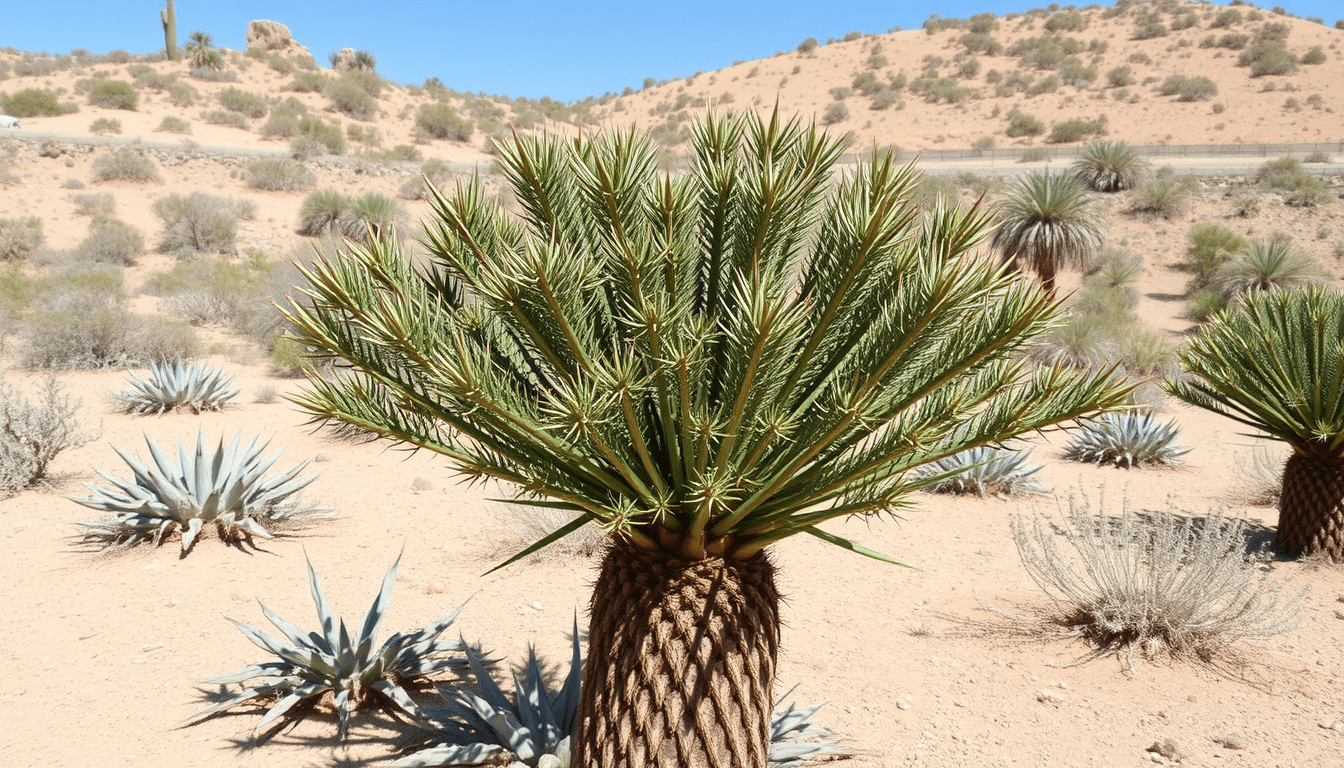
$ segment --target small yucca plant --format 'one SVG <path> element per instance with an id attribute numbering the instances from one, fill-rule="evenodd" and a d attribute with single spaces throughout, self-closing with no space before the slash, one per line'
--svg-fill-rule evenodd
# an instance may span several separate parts
<path id="1" fill-rule="evenodd" d="M 958 494 L 976 494 L 982 497 L 989 495 L 1045 492 L 1045 488 L 1028 479 L 1043 467 L 1039 465 L 1031 466 L 1025 465 L 1031 450 L 1021 451 L 990 446 L 982 446 L 958 453 L 927 465 L 923 472 L 931 479 L 930 490 Z"/>
<path id="2" fill-rule="evenodd" d="M 207 524 L 214 524 L 221 539 L 231 542 L 254 537 L 271 539 L 275 529 L 293 526 L 317 514 L 317 510 L 301 507 L 290 498 L 317 478 L 297 476 L 308 465 L 307 461 L 278 474 L 265 477 L 283 451 L 264 456 L 268 443 L 258 444 L 258 436 L 240 450 L 240 432 L 226 448 L 222 439 L 214 450 L 207 450 L 201 430 L 194 453 L 187 450 L 178 438 L 176 461 L 146 437 L 153 462 L 144 463 L 116 449 L 118 454 L 131 468 L 134 476 L 128 481 L 98 470 L 98 475 L 115 487 L 111 490 L 98 485 L 84 484 L 95 495 L 70 499 L 81 505 L 109 513 L 100 519 L 81 522 L 85 540 L 103 541 L 108 547 L 131 546 L 148 541 L 157 545 L 174 530 L 181 530 L 183 555 L 189 550 Z"/>
<path id="3" fill-rule="evenodd" d="M 1146 165 L 1131 145 L 1122 141 L 1099 140 L 1090 144 L 1081 158 L 1075 162 L 1072 168 L 1073 175 L 1091 190 L 1106 193 L 1117 192 L 1133 188 L 1142 176 Z"/>
<path id="4" fill-rule="evenodd" d="M 1262 558 L 1246 551 L 1245 522 L 1216 515 L 1200 518 L 1163 511 L 1140 517 L 1125 503 L 1119 517 L 1108 517 L 1102 508 L 1094 514 L 1087 499 L 1069 498 L 1066 510 L 1061 503 L 1059 526 L 1047 525 L 1040 516 L 1012 520 L 1012 534 L 1024 567 L 1057 606 L 1047 620 L 1092 642 L 1098 650 L 1083 661 L 1111 652 L 1124 654 L 1132 671 L 1134 653 L 1213 661 L 1240 640 L 1272 636 L 1291 630 L 1302 593 L 1288 593 L 1259 568 Z M 1071 552 L 1059 545 L 1058 529 Z"/>
<path id="5" fill-rule="evenodd" d="M 395 633 L 380 646 L 375 647 L 395 579 L 400 556 L 384 577 L 380 591 L 360 624 L 356 635 L 351 636 L 343 620 L 333 614 L 323 595 L 310 561 L 307 565 L 310 586 L 322 630 L 305 634 L 261 604 L 263 615 L 284 635 L 284 641 L 239 621 L 229 619 L 256 645 L 278 656 L 278 660 L 251 665 L 238 672 L 204 681 L 220 685 L 240 684 L 243 690 L 194 714 L 201 718 L 253 700 L 274 702 L 254 728 L 254 733 L 277 721 L 297 705 L 330 695 L 339 717 L 339 739 L 347 738 L 349 713 L 376 700 L 423 723 L 426 718 L 402 685 L 427 679 L 442 672 L 467 667 L 467 659 L 461 655 L 467 647 L 460 639 L 442 640 L 438 638 L 454 621 L 466 604 L 417 631 Z"/>
<path id="6" fill-rule="evenodd" d="M 180 408 L 190 408 L 195 414 L 205 410 L 222 410 L 239 392 L 239 388 L 232 386 L 233 376 L 225 376 L 222 369 L 203 366 L 195 361 L 185 363 L 180 360 L 171 363 L 165 360 L 150 363 L 150 377 L 145 379 L 130 371 L 130 389 L 114 396 L 125 412 L 136 414 L 160 414 Z"/>
<path id="7" fill-rule="evenodd" d="M 572 739 L 578 720 L 583 668 L 576 623 L 573 634 L 570 668 L 559 691 L 551 691 L 546 684 L 534 649 L 529 648 L 529 656 L 522 679 L 514 674 L 514 696 L 511 702 L 486 669 L 486 661 L 470 646 L 464 649 L 480 693 L 460 689 L 434 715 L 441 720 L 443 742 L 395 761 L 390 768 L 430 768 L 500 764 L 570 768 L 572 756 Z M 775 711 L 771 717 L 768 767 L 773 768 L 802 765 L 818 758 L 850 754 L 850 749 L 835 744 L 835 733 L 809 720 L 820 707 L 802 708 L 790 707 Z"/>
<path id="8" fill-rule="evenodd" d="M 1172 464 L 1190 449 L 1175 445 L 1177 430 L 1174 420 L 1160 424 L 1151 414 L 1136 411 L 1103 414 L 1081 422 L 1073 440 L 1066 446 L 1065 458 L 1127 468 L 1140 467 L 1146 464 Z"/>
<path id="9" fill-rule="evenodd" d="M 1214 275 L 1213 285 L 1229 298 L 1250 291 L 1299 287 L 1320 282 L 1324 276 L 1320 266 L 1308 255 L 1293 248 L 1288 237 L 1278 233 L 1266 240 L 1253 242 L 1222 265 Z"/>

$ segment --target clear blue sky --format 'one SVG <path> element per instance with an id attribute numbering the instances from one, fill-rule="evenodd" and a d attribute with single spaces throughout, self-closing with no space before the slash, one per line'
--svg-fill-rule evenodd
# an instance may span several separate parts
<path id="1" fill-rule="evenodd" d="M 247 22 L 255 18 L 280 21 L 323 63 L 330 52 L 345 47 L 370 50 L 378 58 L 380 74 L 399 83 L 419 83 L 434 75 L 455 90 L 571 100 L 640 85 L 645 77 L 674 78 L 788 50 L 807 37 L 839 37 L 849 31 L 880 32 L 897 25 L 915 29 L 934 11 L 945 17 L 963 17 L 988 10 L 1001 15 L 1047 4 L 998 0 L 948 0 L 899 3 L 856 0 L 703 1 L 625 2 L 446 1 L 372 0 L 267 0 L 178 0 L 177 8 L 179 39 L 198 29 L 212 34 L 218 45 L 242 50 Z M 0 46 L 59 54 L 81 47 L 99 53 L 118 48 L 140 54 L 164 47 L 158 12 L 163 0 L 5 0 L 0 17 Z M 1344 15 L 1344 0 L 1279 0 L 1292 14 L 1325 17 L 1330 24 Z"/>

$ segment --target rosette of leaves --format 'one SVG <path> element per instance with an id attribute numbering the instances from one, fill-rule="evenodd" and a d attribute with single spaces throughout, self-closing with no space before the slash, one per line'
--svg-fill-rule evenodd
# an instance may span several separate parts
<path id="1" fill-rule="evenodd" d="M 982 446 L 960 452 L 927 465 L 924 471 L 930 480 L 929 490 L 949 493 L 987 495 L 1044 492 L 1045 488 L 1028 479 L 1041 469 L 1041 465 L 1027 466 L 1026 462 L 1031 450 L 1019 451 L 995 446 Z"/>
<path id="2" fill-rule="evenodd" d="M 159 414 L 181 408 L 190 408 L 195 414 L 205 410 L 221 410 L 238 394 L 239 388 L 232 386 L 233 376 L 225 376 L 223 369 L 204 366 L 194 360 L 186 364 L 182 360 L 170 361 L 150 362 L 150 375 L 147 380 L 130 371 L 130 389 L 115 396 L 125 412 L 140 415 L 152 413 Z"/>
<path id="3" fill-rule="evenodd" d="M 1174 421 L 1160 423 L 1152 414 L 1136 411 L 1103 414 L 1095 418 L 1079 422 L 1080 427 L 1066 448 L 1065 456 L 1070 459 L 1127 468 L 1141 467 L 1145 464 L 1171 464 L 1191 449 L 1178 446 L 1175 441 L 1178 430 Z"/>
<path id="4" fill-rule="evenodd" d="M 310 587 L 322 631 L 305 633 L 258 602 L 265 617 L 283 634 L 283 640 L 236 620 L 231 620 L 255 645 L 274 654 L 279 659 L 251 665 L 235 673 L 212 678 L 205 683 L 241 685 L 242 690 L 196 713 L 194 717 L 211 715 L 250 701 L 272 702 L 253 732 L 260 731 L 283 717 L 297 705 L 329 695 L 339 717 L 338 734 L 341 741 L 347 737 L 350 712 L 374 701 L 423 723 L 425 716 L 403 686 L 430 678 L 442 672 L 467 666 L 467 659 L 461 655 L 468 647 L 459 639 L 439 640 L 465 606 L 465 602 L 448 614 L 416 631 L 394 633 L 380 646 L 375 645 L 389 603 L 400 556 L 384 577 L 381 589 L 358 628 L 357 634 L 351 635 L 345 623 L 332 612 L 323 595 L 311 562 L 307 562 Z M 475 663 L 482 666 L 486 663 L 477 657 Z"/>
<path id="5" fill-rule="evenodd" d="M 418 751 L 393 763 L 390 768 L 423 768 L 507 764 L 544 768 L 570 768 L 572 756 L 571 745 L 578 718 L 583 669 L 576 622 L 574 627 L 570 668 L 558 692 L 547 687 L 534 648 L 530 648 L 522 679 L 514 673 L 514 695 L 511 701 L 488 672 L 485 661 L 472 647 L 463 648 L 480 693 L 460 688 L 435 714 L 441 721 L 443 743 Z M 803 765 L 816 758 L 849 754 L 851 750 L 835 743 L 835 733 L 809 720 L 821 706 L 807 708 L 791 706 L 774 712 L 770 724 L 769 768 Z"/>
<path id="6" fill-rule="evenodd" d="M 183 556 L 187 553 L 206 525 L 213 524 L 222 540 L 234 542 L 254 537 L 270 539 L 277 528 L 291 527 L 316 514 L 317 510 L 302 507 L 290 498 L 313 481 L 317 476 L 299 477 L 307 461 L 280 473 L 266 476 L 283 451 L 265 455 L 269 442 L 260 444 L 256 436 L 243 448 L 239 432 L 226 447 L 222 438 L 216 448 L 207 450 L 201 430 L 193 453 L 178 438 L 176 460 L 146 436 L 152 460 L 145 463 L 114 448 L 132 470 L 132 477 L 126 480 L 98 470 L 98 475 L 112 485 L 111 489 L 93 484 L 84 484 L 94 495 L 70 499 L 84 506 L 109 513 L 100 519 L 81 522 L 85 540 L 103 541 L 108 547 L 131 546 L 148 541 L 158 545 L 175 530 L 181 530 Z"/>

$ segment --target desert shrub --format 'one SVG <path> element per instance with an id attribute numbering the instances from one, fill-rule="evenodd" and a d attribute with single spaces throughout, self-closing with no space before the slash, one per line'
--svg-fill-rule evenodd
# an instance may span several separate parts
<path id="1" fill-rule="evenodd" d="M 462 117 L 450 106 L 446 104 L 435 103 L 421 105 L 416 116 L 416 126 L 435 138 L 461 142 L 469 140 L 473 131 L 473 126 L 470 120 Z"/>
<path id="2" fill-rule="evenodd" d="M 200 94 L 194 87 L 187 83 L 179 82 L 175 81 L 167 86 L 167 93 L 170 102 L 177 106 L 191 106 L 196 102 Z"/>
<path id="3" fill-rule="evenodd" d="M 266 116 L 269 111 L 269 106 L 266 98 L 262 95 L 245 91 L 235 87 L 229 87 L 219 93 L 218 100 L 221 106 L 228 111 L 238 113 L 253 119 L 259 119 Z"/>
<path id="4" fill-rule="evenodd" d="M 88 235 L 79 245 L 76 252 L 92 261 L 96 262 L 128 265 L 133 263 L 137 257 L 144 253 L 144 237 L 138 229 L 122 221 L 98 215 L 90 223 Z"/>
<path id="5" fill-rule="evenodd" d="M 1052 32 L 1066 32 L 1081 31 L 1087 27 L 1087 18 L 1080 12 L 1076 10 L 1056 12 L 1046 19 L 1044 26 L 1045 30 Z"/>
<path id="6" fill-rule="evenodd" d="M 1162 23 L 1160 14 L 1155 12 L 1138 16 L 1133 33 L 1133 40 L 1145 40 L 1168 36 L 1170 32 L 1169 28 Z"/>
<path id="7" fill-rule="evenodd" d="M 112 118 L 99 118 L 91 123 L 89 127 L 89 132 L 95 134 L 120 134 L 122 131 L 122 126 L 120 121 Z"/>
<path id="8" fill-rule="evenodd" d="M 1179 179 L 1173 178 L 1157 178 L 1139 186 L 1133 191 L 1127 211 L 1132 214 L 1142 214 L 1169 219 L 1183 214 L 1188 208 L 1191 195 L 1197 186 L 1197 181 L 1187 176 Z"/>
<path id="9" fill-rule="evenodd" d="M 1022 451 L 992 446 L 986 446 L 967 450 L 933 462 L 920 469 L 921 473 L 929 482 L 929 491 L 961 495 L 974 494 L 982 497 L 1045 492 L 1045 488 L 1029 478 L 1043 467 L 1026 465 L 1031 450 Z"/>
<path id="10" fill-rule="evenodd" d="M 300 118 L 308 114 L 308 108 L 294 97 L 290 98 L 272 107 L 268 121 L 262 125 L 259 131 L 262 136 L 268 138 L 276 138 L 291 139 L 298 134 L 298 123 Z"/>
<path id="11" fill-rule="evenodd" d="M 493 541 L 500 555 L 511 555 L 522 550 L 531 543 L 557 531 L 572 519 L 565 511 L 509 502 L 491 502 L 496 508 L 496 517 L 503 526 L 503 533 Z M 542 549 L 529 557 L 533 561 L 572 561 L 593 558 L 601 552 L 605 542 L 603 532 L 596 525 L 589 523 L 574 533 L 555 542 L 555 546 Z M 495 499 L 514 498 L 516 494 L 499 487 L 491 497 Z"/>
<path id="12" fill-rule="evenodd" d="M 1186 312 L 1189 317 L 1199 322 L 1205 322 L 1218 313 L 1226 309 L 1229 305 L 1227 298 L 1219 291 L 1207 289 L 1199 289 L 1192 292 L 1186 302 Z"/>
<path id="13" fill-rule="evenodd" d="M 82 401 L 70 399 L 54 372 L 49 372 L 43 380 L 34 403 L 17 391 L 0 376 L 0 494 L 10 495 L 32 485 L 45 477 L 50 463 L 60 452 L 83 445 L 95 437 L 82 431 L 77 416 Z"/>
<path id="14" fill-rule="evenodd" d="M 191 329 L 184 324 L 132 314 L 118 304 L 108 302 L 105 297 L 82 294 L 69 301 L 62 302 L 59 309 L 37 313 L 23 325 L 19 358 L 22 366 L 32 370 L 61 369 L 92 369 L 133 365 L 146 365 L 152 360 L 193 357 L 196 353 L 197 341 Z"/>
<path id="15" fill-rule="evenodd" d="M 1178 95 L 1180 101 L 1206 101 L 1217 95 L 1217 86 L 1211 79 L 1201 76 L 1190 77 L 1182 75 L 1171 75 L 1165 79 L 1158 89 L 1160 94 L 1166 96 Z"/>
<path id="16" fill-rule="evenodd" d="M 1243 17 L 1241 12 L 1235 8 L 1226 8 L 1219 11 L 1214 18 L 1209 24 L 1210 28 L 1224 28 L 1233 26 L 1242 22 Z"/>
<path id="17" fill-rule="evenodd" d="M 162 179 L 153 160 L 143 154 L 127 149 L 118 149 L 96 157 L 92 165 L 92 178 L 95 182 L 118 181 L 127 181 L 144 183 L 151 182 L 161 182 Z"/>
<path id="18" fill-rule="evenodd" d="M 958 41 L 970 55 L 982 55 L 997 56 L 1003 52 L 1003 45 L 990 34 L 971 32 L 961 36 Z"/>
<path id="19" fill-rule="evenodd" d="M 323 93 L 330 78 L 326 75 L 319 72 L 297 72 L 290 83 L 284 86 L 282 90 L 305 93 Z"/>
<path id="20" fill-rule="evenodd" d="M 406 222 L 405 209 L 396 200 L 377 193 L 368 193 L 352 200 L 342 213 L 338 223 L 340 233 L 345 237 L 356 241 L 367 242 L 371 237 L 390 236 L 395 232 L 405 228 Z"/>
<path id="21" fill-rule="evenodd" d="M 13 261 L 26 259 L 43 244 L 45 239 L 40 218 L 36 217 L 0 219 L 0 261 Z"/>
<path id="22" fill-rule="evenodd" d="M 1060 80 L 1058 76 L 1054 75 L 1049 75 L 1034 83 L 1026 89 L 1026 96 L 1032 97 L 1057 91 L 1060 85 Z"/>
<path id="23" fill-rule="evenodd" d="M 1096 120 L 1074 119 L 1054 124 L 1047 141 L 1051 143 L 1069 143 L 1081 141 L 1091 136 L 1098 135 L 1105 132 L 1106 120 L 1104 116 Z"/>
<path id="24" fill-rule="evenodd" d="M 407 180 L 399 189 L 398 197 L 407 200 L 425 200 L 429 199 L 428 189 L 425 182 L 426 178 L 437 187 L 441 186 L 450 176 L 447 166 L 440 161 L 432 159 L 422 166 L 421 175 Z"/>
<path id="25" fill-rule="evenodd" d="M 224 110 L 213 110 L 204 112 L 200 116 L 202 120 L 208 124 L 232 127 L 244 130 L 248 130 L 250 125 L 247 119 L 243 114 Z"/>
<path id="26" fill-rule="evenodd" d="M 823 125 L 832 125 L 843 121 L 849 118 L 849 109 L 841 102 L 833 102 L 823 110 L 822 121 Z"/>
<path id="27" fill-rule="evenodd" d="M 1252 77 L 1289 74 L 1297 69 L 1297 56 L 1288 51 L 1284 42 L 1279 39 L 1264 36 L 1262 31 L 1239 55 L 1237 63 L 1241 66 L 1249 66 Z"/>
<path id="28" fill-rule="evenodd" d="M 1241 502 L 1251 506 L 1276 507 L 1279 502 L 1287 456 L 1281 452 L 1272 452 L 1261 440 L 1249 452 L 1249 456 L 1240 452 L 1234 453 L 1232 463 Z"/>
<path id="29" fill-rule="evenodd" d="M 270 343 L 268 349 L 268 358 L 272 375 L 283 378 L 296 378 L 304 376 L 305 371 L 313 366 L 313 361 L 307 348 L 295 340 L 286 336 L 276 336 Z"/>
<path id="30" fill-rule="evenodd" d="M 1010 118 L 1009 124 L 1005 132 L 1007 136 L 1014 138 L 1028 136 L 1036 136 L 1045 132 L 1044 122 L 1033 115 L 1022 113 L 1018 113 Z"/>
<path id="31" fill-rule="evenodd" d="M 802 41 L 795 50 L 800 53 L 810 53 L 816 49 L 819 44 L 817 38 L 813 37 L 810 37 Z"/>
<path id="32" fill-rule="evenodd" d="M 1019 163 L 1025 163 L 1042 162 L 1048 160 L 1051 156 L 1049 150 L 1043 147 L 1034 147 L 1025 149 L 1017 161 Z"/>
<path id="33" fill-rule="evenodd" d="M 1302 162 L 1306 164 L 1327 164 L 1331 162 L 1331 154 L 1321 151 L 1313 151 L 1303 158 Z"/>
<path id="34" fill-rule="evenodd" d="M 84 193 L 71 195 L 71 200 L 76 208 L 74 212 L 78 215 L 93 216 L 110 216 L 116 209 L 115 197 L 111 192 L 107 193 Z"/>
<path id="35" fill-rule="evenodd" d="M 410 162 L 421 162 L 424 158 L 423 154 L 417 147 L 407 144 L 398 144 L 385 151 L 369 153 L 371 158 L 387 163 Z M 493 146 L 488 136 L 487 145 Z"/>
<path id="36" fill-rule="evenodd" d="M 90 86 L 87 98 L 90 105 L 99 107 L 126 110 L 135 110 L 138 103 L 138 94 L 132 84 L 124 81 L 108 79 L 95 79 Z"/>
<path id="37" fill-rule="evenodd" d="M 1291 206 L 1307 207 L 1321 204 L 1329 199 L 1329 185 L 1324 179 L 1306 174 L 1286 174 L 1274 178 L 1271 183 L 1271 187 L 1285 192 L 1285 203 Z"/>
<path id="38" fill-rule="evenodd" d="M 180 134 L 191 134 L 191 129 L 190 124 L 183 119 L 171 116 L 165 116 L 155 130 L 159 132 L 168 132 Z"/>
<path id="39" fill-rule="evenodd" d="M 57 116 L 66 114 L 69 110 L 58 101 L 58 94 L 53 91 L 33 88 L 29 88 L 17 92 L 12 95 L 0 99 L 0 112 L 16 117 Z"/>
<path id="40" fill-rule="evenodd" d="M 176 253 L 184 251 L 199 253 L 231 253 L 235 248 L 237 226 L 239 214 L 235 201 L 192 191 L 189 195 L 171 194 L 154 202 L 152 210 L 164 225 L 159 250 L 164 253 Z"/>
<path id="41" fill-rule="evenodd" d="M 384 80 L 371 69 L 367 70 L 351 70 L 344 73 L 340 76 L 340 80 L 355 84 L 371 97 L 375 99 L 381 97 L 385 84 Z"/>
<path id="42" fill-rule="evenodd" d="M 199 80 L 209 82 L 235 82 L 239 79 L 234 71 L 221 68 L 222 66 L 222 60 L 214 59 L 221 62 L 221 67 L 205 66 L 192 68 L 189 72 L 189 77 Z"/>
<path id="43" fill-rule="evenodd" d="M 357 82 L 344 78 L 328 81 L 323 90 L 323 94 L 330 100 L 332 108 L 355 119 L 366 120 L 372 119 L 377 113 L 377 105 L 374 98 L 367 93 Z M 422 111 L 427 105 L 422 105 Z"/>
<path id="44" fill-rule="evenodd" d="M 1245 249 L 1249 243 L 1229 229 L 1215 223 L 1202 223 L 1193 226 L 1188 235 L 1190 243 L 1183 268 L 1194 273 L 1191 287 L 1200 288 L 1209 284 L 1220 267 L 1235 254 Z"/>
<path id="45" fill-rule="evenodd" d="M 300 213 L 299 234 L 307 236 L 318 236 L 331 232 L 338 232 L 340 223 L 345 213 L 350 209 L 352 201 L 349 197 L 335 190 L 318 190 L 309 194 L 302 204 Z"/>
<path id="46" fill-rule="evenodd" d="M 1189 12 L 1176 15 L 1172 18 L 1170 27 L 1174 31 L 1178 31 L 1195 27 L 1198 23 L 1198 19 L 1193 12 Z"/>
<path id="47" fill-rule="evenodd" d="M 1221 265 L 1211 281 L 1213 288 L 1230 298 L 1245 292 L 1297 288 L 1320 282 L 1325 277 L 1321 267 L 1311 256 L 1292 247 L 1291 240 L 1280 232 L 1266 239 L 1252 242 Z"/>
<path id="48" fill-rule="evenodd" d="M 1059 525 L 1048 525 L 1039 517 L 1013 519 L 1012 535 L 1025 569 L 1056 605 L 1047 620 L 1095 645 L 1091 659 L 1110 653 L 1123 654 L 1132 671 L 1135 654 L 1213 662 L 1239 641 L 1278 635 L 1292 628 L 1302 593 L 1289 594 L 1260 568 L 1262 557 L 1246 552 L 1245 521 L 1216 515 L 1201 518 L 1164 511 L 1139 517 L 1126 502 L 1118 518 L 1107 516 L 1103 507 L 1093 513 L 1089 500 L 1070 497 L 1066 510 L 1061 502 Z M 1062 551 L 1054 530 L 1059 530 L 1073 554 Z"/>
<path id="49" fill-rule="evenodd" d="M 314 174 L 303 164 L 290 159 L 257 160 L 247 167 L 247 183 L 250 188 L 269 191 L 295 191 L 309 189 L 317 182 Z"/>
<path id="50" fill-rule="evenodd" d="M 305 116 L 298 119 L 296 144 L 303 140 L 316 143 L 324 152 L 335 155 L 343 155 L 346 150 L 346 140 L 339 126 L 328 123 L 316 116 Z"/>
<path id="51" fill-rule="evenodd" d="M 871 109 L 879 111 L 887 109 L 898 102 L 898 97 L 891 89 L 883 89 L 873 95 L 870 105 Z"/>

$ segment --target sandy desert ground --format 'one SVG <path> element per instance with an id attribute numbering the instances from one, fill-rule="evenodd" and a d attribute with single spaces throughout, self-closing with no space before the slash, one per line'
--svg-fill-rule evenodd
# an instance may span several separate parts
<path id="1" fill-rule="evenodd" d="M 202 704 L 197 682 L 264 658 L 224 617 L 263 624 L 255 599 L 305 628 L 316 623 L 303 571 L 305 553 L 316 567 L 330 602 L 350 620 L 363 614 L 386 568 L 404 551 L 384 633 L 420 626 L 471 598 L 454 629 L 516 665 L 532 643 L 551 664 L 564 664 L 573 618 L 582 629 L 595 558 L 535 558 L 484 576 L 519 540 L 507 506 L 492 500 L 494 489 L 463 485 L 443 460 L 375 445 L 343 442 L 309 428 L 293 405 L 253 401 L 264 387 L 297 393 L 302 382 L 275 378 L 256 343 L 222 328 L 199 328 L 205 359 L 238 375 L 238 406 L 218 413 L 133 417 L 114 412 L 110 395 L 124 386 L 125 371 L 67 372 L 60 380 L 83 401 L 82 421 L 99 437 L 58 457 L 47 482 L 0 501 L 0 657 L 12 678 L 0 691 L 0 766 L 298 766 L 372 764 L 391 755 L 409 729 L 380 714 L 361 714 L 347 746 L 335 743 L 335 717 L 323 712 L 257 746 L 250 733 L 260 714 L 245 709 L 193 725 L 190 717 Z M 1292 632 L 1242 648 L 1246 666 L 1217 669 L 1190 663 L 1141 662 L 1133 675 L 1113 656 L 1074 666 L 1088 648 L 1077 642 L 1014 634 L 987 605 L 1029 612 L 1044 608 L 1043 597 L 1020 563 L 1008 529 L 1013 515 L 1055 514 L 1057 501 L 1077 492 L 1142 509 L 1244 515 L 1255 542 L 1267 541 L 1277 520 L 1274 508 L 1247 505 L 1243 467 L 1257 441 L 1221 418 L 1168 402 L 1157 402 L 1160 415 L 1176 421 L 1189 452 L 1180 467 L 1124 471 L 1063 460 L 1064 434 L 1031 439 L 1039 481 L 1054 493 L 999 499 L 922 494 L 903 520 L 848 521 L 827 526 L 918 568 L 889 567 L 812 541 L 790 541 L 774 548 L 786 601 L 778 685 L 801 704 L 827 703 L 815 719 L 845 735 L 854 766 L 1133 766 L 1174 761 L 1146 750 L 1156 741 L 1176 740 L 1184 766 L 1338 767 L 1344 755 L 1344 568 L 1271 560 L 1267 578 L 1308 587 Z M 91 514 L 64 497 L 83 494 L 96 469 L 124 472 L 113 447 L 145 455 L 143 436 L 164 444 L 200 430 L 208 436 L 261 433 L 285 451 L 282 465 L 317 457 L 307 499 L 335 510 L 336 520 L 246 552 L 208 538 L 182 559 L 175 542 L 102 557 L 78 542 L 76 523 Z M 1116 66 L 1132 49 L 1150 53 L 1154 74 L 1199 70 L 1216 77 L 1226 112 L 1213 120 L 1207 103 L 1183 105 L 1145 93 L 1138 105 L 1104 104 L 1113 137 L 1135 142 L 1340 141 L 1344 33 L 1291 18 L 1294 51 L 1320 44 L 1330 52 L 1327 64 L 1290 76 L 1299 99 L 1320 92 L 1324 107 L 1294 112 L 1264 108 L 1285 99 L 1196 46 L 1166 50 L 1203 27 L 1131 46 L 1124 34 L 1133 20 L 1096 21 L 1079 35 L 1111 40 L 1099 67 Z M 49 249 L 74 249 L 88 229 L 74 211 L 69 179 L 116 196 L 117 217 L 143 231 L 152 250 L 159 227 L 150 205 L 168 192 L 203 190 L 256 202 L 259 214 L 240 229 L 238 248 L 281 258 L 306 241 L 294 232 L 304 192 L 258 192 L 245 186 L 246 159 L 187 146 L 156 156 L 162 184 L 91 183 L 91 162 L 105 150 L 67 140 L 63 156 L 39 157 L 37 144 L 5 143 L 13 184 L 0 187 L 0 217 L 41 216 Z M 1167 221 L 1127 216 L 1125 195 L 1107 201 L 1111 242 L 1145 258 L 1135 312 L 1174 344 L 1192 327 L 1184 306 L 1186 232 L 1197 222 L 1218 222 L 1251 239 L 1283 230 L 1340 285 L 1344 270 L 1344 177 L 1332 166 L 1330 201 L 1314 208 L 1291 208 L 1263 189 L 1257 216 L 1236 217 L 1231 195 L 1254 190 L 1250 176 L 1205 176 L 1190 210 Z M 779 94 L 786 108 L 819 112 L 831 87 L 846 83 L 874 41 L 882 42 L 892 70 L 914 73 L 923 55 L 943 51 L 957 33 L 916 30 L 824 46 L 809 56 L 791 53 L 623 96 L 624 113 L 595 111 L 602 122 L 653 122 L 657 105 L 682 93 L 711 96 L 730 88 L 739 107 Z M 991 109 L 1014 101 L 988 98 L 963 107 L 907 101 L 906 109 L 856 117 L 836 128 L 905 148 L 962 146 L 1003 129 Z M 25 129 L 80 135 L 97 116 L 121 118 L 124 139 L 163 140 L 152 128 L 170 114 L 193 120 L 192 141 L 201 146 L 281 151 L 258 134 L 195 123 L 196 111 L 149 100 L 135 113 L 83 107 L 78 114 L 25 121 Z M 313 164 L 320 189 L 393 194 L 417 166 L 328 160 Z M 388 145 L 409 141 L 417 94 L 393 87 L 377 122 Z M 172 268 L 173 257 L 148 253 L 123 273 L 134 311 L 158 315 L 158 298 L 138 292 L 152 275 Z M 1107 94 L 1060 91 L 1029 105 L 1047 122 L 1097 111 L 1083 100 Z M 424 155 L 458 163 L 489 163 L 478 138 L 471 143 L 433 142 Z M 283 78 L 254 63 L 234 85 L 275 95 Z M 38 375 L 16 369 L 12 336 L 0 361 L 8 381 L 31 390 Z M 81 73 L 42 78 L 42 87 L 71 88 Z M 1034 31 L 1006 21 L 1005 43 Z M 428 214 L 425 203 L 405 202 L 412 221 Z M 0 85 L 10 93 L 26 83 L 13 77 Z"/>

